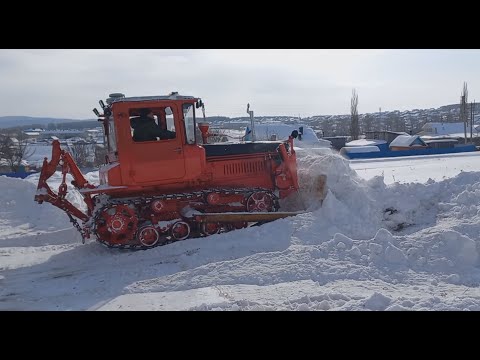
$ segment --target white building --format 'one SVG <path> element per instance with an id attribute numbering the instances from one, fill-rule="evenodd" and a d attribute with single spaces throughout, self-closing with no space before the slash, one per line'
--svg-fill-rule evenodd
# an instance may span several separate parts
<path id="1" fill-rule="evenodd" d="M 256 141 L 262 141 L 285 140 L 291 135 L 294 130 L 298 131 L 299 135 L 294 141 L 295 147 L 331 147 L 331 143 L 330 141 L 318 138 L 313 129 L 306 125 L 294 125 L 274 123 L 267 123 L 265 124 L 255 124 L 254 127 L 255 137 Z M 246 132 L 245 140 L 251 140 L 250 134 L 247 133 L 251 128 L 247 127 Z"/>
<path id="2" fill-rule="evenodd" d="M 462 122 L 453 123 L 431 122 L 425 123 L 422 128 L 422 131 L 417 134 L 422 136 L 422 138 L 425 136 L 442 136 L 457 137 L 462 138 L 465 136 L 464 123 Z M 480 125 L 474 125 L 472 133 L 474 137 L 478 137 L 480 132 Z M 467 136 L 470 137 L 470 127 L 467 123 Z"/>

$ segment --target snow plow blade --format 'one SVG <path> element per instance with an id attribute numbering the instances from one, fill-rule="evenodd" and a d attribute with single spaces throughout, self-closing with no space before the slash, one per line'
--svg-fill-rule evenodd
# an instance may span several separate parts
<path id="1" fill-rule="evenodd" d="M 273 221 L 282 218 L 299 215 L 304 212 L 267 212 L 263 213 L 239 212 L 234 213 L 211 213 L 194 215 L 193 217 L 195 221 L 201 223 L 224 222 L 264 222 Z"/>

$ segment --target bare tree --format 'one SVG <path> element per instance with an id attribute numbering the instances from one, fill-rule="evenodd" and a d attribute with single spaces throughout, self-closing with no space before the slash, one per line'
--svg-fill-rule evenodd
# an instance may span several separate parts
<path id="1" fill-rule="evenodd" d="M 393 114 L 393 130 L 396 131 L 401 132 L 405 132 L 406 130 L 406 123 L 404 117 L 403 119 L 399 111 L 395 111 Z"/>
<path id="2" fill-rule="evenodd" d="M 351 124 L 349 122 L 347 117 L 343 117 L 345 118 L 340 118 L 335 124 L 335 136 L 344 136 L 349 134 L 349 128 Z"/>
<path id="3" fill-rule="evenodd" d="M 359 125 L 358 104 L 358 94 L 357 94 L 355 89 L 353 89 L 351 101 L 351 118 L 350 133 L 353 140 L 357 140 L 359 136 Z"/>
<path id="4" fill-rule="evenodd" d="M 227 134 L 227 129 L 220 129 L 210 128 L 209 131 L 208 139 L 208 143 L 213 143 L 224 142 L 228 141 L 229 136 Z M 202 137 L 200 131 L 197 126 L 196 133 L 196 139 L 201 141 Z"/>
<path id="5" fill-rule="evenodd" d="M 0 138 L 0 158 L 5 159 L 12 172 L 17 172 L 22 164 L 22 161 L 27 158 L 34 154 L 35 150 L 29 147 L 25 137 L 20 133 L 17 138 L 11 137 L 3 134 Z"/>
<path id="6" fill-rule="evenodd" d="M 467 132 L 468 112 L 467 106 L 468 97 L 468 93 L 467 84 L 468 83 L 464 82 L 463 90 L 460 101 L 460 122 L 464 122 L 464 134 L 465 134 L 464 139 L 465 145 L 467 142 Z"/>
<path id="7" fill-rule="evenodd" d="M 83 167 L 89 165 L 90 160 L 91 156 L 88 145 L 86 144 L 75 143 L 73 144 L 68 146 L 68 149 L 72 157 L 75 161 L 79 167 Z"/>
<path id="8" fill-rule="evenodd" d="M 209 136 L 209 142 L 213 143 L 222 142 L 227 142 L 228 140 L 227 130 L 225 129 L 212 129 L 212 134 L 213 135 Z"/>
<path id="9" fill-rule="evenodd" d="M 107 150 L 106 146 L 101 145 L 97 144 L 95 147 L 94 152 L 94 166 L 99 166 L 106 163 L 106 160 Z"/>
<path id="10" fill-rule="evenodd" d="M 370 131 L 372 131 L 373 118 L 370 114 L 366 114 L 364 118 L 364 130 L 365 132 Z"/>
<path id="11" fill-rule="evenodd" d="M 473 133 L 474 119 L 475 105 L 475 101 L 472 103 L 470 103 L 470 141 L 473 142 Z"/>

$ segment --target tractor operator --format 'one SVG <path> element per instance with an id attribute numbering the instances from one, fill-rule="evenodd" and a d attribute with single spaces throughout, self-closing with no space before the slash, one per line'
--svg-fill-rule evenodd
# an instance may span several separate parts
<path id="1" fill-rule="evenodd" d="M 134 130 L 133 136 L 133 140 L 137 142 L 148 141 L 156 141 L 159 137 L 160 140 L 165 139 L 172 139 L 176 137 L 176 133 L 162 128 L 155 122 L 154 114 L 152 110 L 148 108 L 141 108 L 140 111 L 140 116 L 136 118 L 131 119 L 131 126 Z"/>

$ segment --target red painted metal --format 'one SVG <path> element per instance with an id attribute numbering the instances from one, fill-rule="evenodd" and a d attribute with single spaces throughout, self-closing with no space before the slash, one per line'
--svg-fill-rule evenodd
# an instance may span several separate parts
<path id="1" fill-rule="evenodd" d="M 66 176 L 69 172 L 74 180 L 70 183 L 80 190 L 86 188 L 92 188 L 96 187 L 88 182 L 83 175 L 69 153 L 60 148 L 60 144 L 58 140 L 54 140 L 52 144 L 52 158 L 49 163 L 45 157 L 43 164 L 38 183 L 37 190 L 34 200 L 40 203 L 44 201 L 49 202 L 83 221 L 87 221 L 91 216 L 93 208 L 93 200 L 89 194 L 82 194 L 87 207 L 87 214 L 85 214 L 67 200 L 65 198 L 67 191 Z M 47 181 L 55 172 L 59 165 L 61 166 L 62 180 L 57 193 L 53 192 L 49 186 Z"/>

